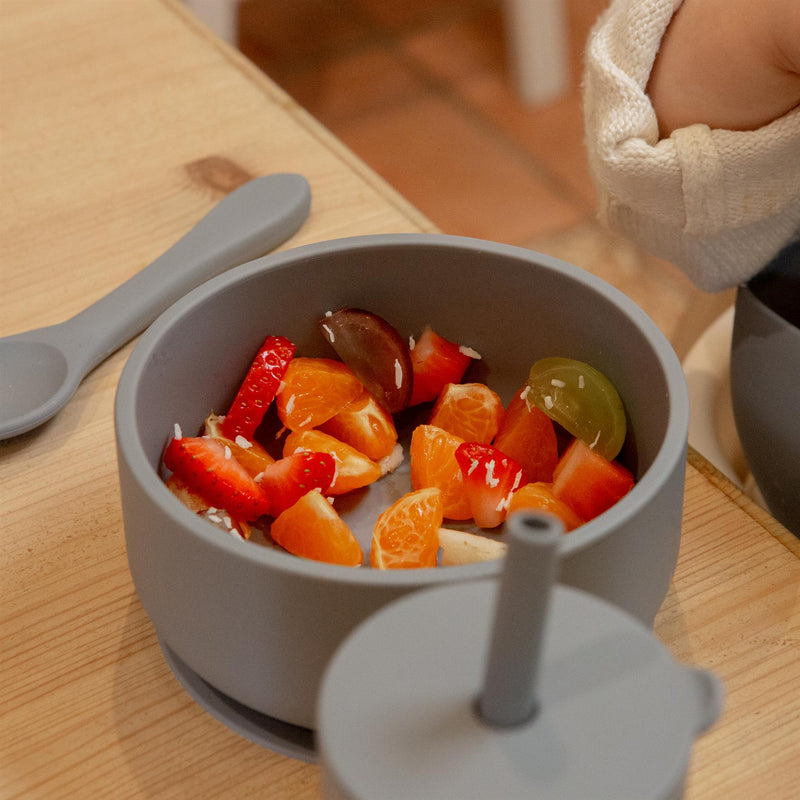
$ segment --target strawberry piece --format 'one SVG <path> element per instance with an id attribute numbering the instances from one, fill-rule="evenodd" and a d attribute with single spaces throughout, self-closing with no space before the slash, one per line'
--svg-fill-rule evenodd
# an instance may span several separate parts
<path id="1" fill-rule="evenodd" d="M 521 464 L 529 480 L 533 482 L 551 482 L 558 459 L 558 440 L 554 424 L 548 415 L 527 400 L 529 386 L 525 384 L 514 396 L 508 405 L 493 443 L 495 447 Z"/>
<path id="2" fill-rule="evenodd" d="M 255 431 L 276 394 L 295 351 L 295 345 L 283 336 L 268 336 L 257 353 L 222 424 L 222 432 L 227 438 L 235 440 L 238 434 L 252 440 Z"/>
<path id="3" fill-rule="evenodd" d="M 589 447 L 585 442 L 576 438 L 563 453 L 555 470 L 552 490 L 554 495 L 572 508 L 582 519 L 589 521 L 608 509 L 632 489 L 635 481 L 632 473 L 616 461 L 609 461 Z"/>
<path id="4" fill-rule="evenodd" d="M 456 449 L 455 456 L 461 471 L 465 494 L 475 523 L 482 528 L 494 528 L 501 524 L 506 518 L 510 501 L 515 491 L 526 482 L 523 469 L 516 461 L 490 445 L 476 442 L 465 442 Z"/>
<path id="5" fill-rule="evenodd" d="M 164 453 L 164 464 L 176 477 L 211 506 L 222 508 L 239 520 L 253 521 L 269 511 L 269 502 L 261 487 L 232 455 L 230 449 L 217 440 L 205 437 L 182 437 L 171 439 Z"/>
<path id="6" fill-rule="evenodd" d="M 292 453 L 267 466 L 257 479 L 262 489 L 269 499 L 271 516 L 276 517 L 299 500 L 304 495 L 313 489 L 328 490 L 334 478 L 336 466 L 334 458 L 330 453 L 304 451 Z"/>
<path id="7" fill-rule="evenodd" d="M 481 358 L 478 354 L 440 336 L 427 326 L 410 351 L 413 376 L 412 391 L 409 406 L 434 400 L 447 383 L 459 383 L 473 358 Z"/>

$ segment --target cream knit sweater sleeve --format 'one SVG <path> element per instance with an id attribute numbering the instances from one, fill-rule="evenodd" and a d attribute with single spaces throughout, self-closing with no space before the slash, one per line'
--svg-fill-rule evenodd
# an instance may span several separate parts
<path id="1" fill-rule="evenodd" d="M 755 131 L 729 131 L 698 124 L 674 131 L 668 139 L 659 139 L 657 118 L 645 90 L 660 42 L 681 0 L 614 0 L 595 25 L 588 41 L 584 79 L 584 111 L 590 168 L 600 196 L 600 220 L 654 254 L 681 267 L 696 285 L 708 291 L 719 291 L 744 282 L 762 269 L 783 246 L 800 237 L 800 108 Z"/>

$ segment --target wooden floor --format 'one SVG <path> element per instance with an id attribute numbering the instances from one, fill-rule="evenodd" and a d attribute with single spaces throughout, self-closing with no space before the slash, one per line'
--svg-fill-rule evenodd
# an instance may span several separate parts
<path id="1" fill-rule="evenodd" d="M 606 231 L 595 220 L 596 197 L 586 164 L 580 91 L 583 49 L 589 30 L 608 0 L 567 0 L 571 73 L 569 93 L 543 108 L 530 108 L 521 102 L 510 79 L 501 0 L 294 0 L 287 4 L 270 0 L 246 0 L 239 5 L 238 47 L 446 233 L 503 241 L 555 255 L 596 274 L 621 289 L 646 310 L 672 342 L 680 357 L 711 320 L 732 300 L 732 293 L 710 296 L 697 291 L 679 270 L 645 253 L 627 241 Z"/>

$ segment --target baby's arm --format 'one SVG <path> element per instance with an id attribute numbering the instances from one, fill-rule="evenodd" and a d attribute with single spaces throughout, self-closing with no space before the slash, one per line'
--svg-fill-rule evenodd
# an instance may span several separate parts
<path id="1" fill-rule="evenodd" d="M 800 0 L 684 0 L 671 21 L 660 46 L 647 89 L 658 119 L 660 136 L 667 137 L 673 130 L 695 123 L 706 123 L 709 127 L 733 130 L 754 130 L 785 114 L 800 103 Z"/>

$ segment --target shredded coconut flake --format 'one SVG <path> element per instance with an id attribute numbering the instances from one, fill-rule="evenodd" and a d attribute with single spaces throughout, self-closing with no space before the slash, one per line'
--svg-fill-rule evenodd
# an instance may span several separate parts
<path id="1" fill-rule="evenodd" d="M 584 375 L 580 374 L 578 378 L 578 388 L 582 389 L 585 388 L 585 382 Z"/>
<path id="2" fill-rule="evenodd" d="M 414 350 L 416 344 L 415 340 L 413 336 L 409 336 L 408 344 L 409 348 L 409 350 Z"/>
<path id="3" fill-rule="evenodd" d="M 493 458 L 492 460 L 488 461 L 486 465 L 486 471 L 485 482 L 487 486 L 494 488 L 500 483 L 499 478 L 494 476 L 495 462 Z"/>
<path id="4" fill-rule="evenodd" d="M 236 436 L 235 441 L 236 445 L 245 450 L 249 449 L 253 446 L 252 443 L 240 434 Z"/>
<path id="5" fill-rule="evenodd" d="M 177 422 L 174 425 L 174 431 L 173 435 L 175 440 L 181 440 L 182 438 L 182 431 L 180 426 Z"/>
<path id="6" fill-rule="evenodd" d="M 227 444 L 224 448 L 224 452 L 225 458 L 226 460 L 231 459 L 232 455 L 230 448 Z"/>
<path id="7" fill-rule="evenodd" d="M 477 467 L 479 463 L 476 459 L 471 459 L 469 467 L 467 473 L 470 476 Z"/>
<path id="8" fill-rule="evenodd" d="M 399 359 L 395 359 L 394 365 L 395 371 L 395 384 L 398 389 L 402 386 L 403 380 L 403 370 L 402 366 L 399 361 Z"/>
<path id="9" fill-rule="evenodd" d="M 335 336 L 331 328 L 327 325 L 323 323 L 322 326 L 332 344 L 335 340 Z"/>
<path id="10" fill-rule="evenodd" d="M 507 510 L 510 504 L 511 498 L 513 493 L 509 492 L 508 494 L 502 497 L 495 508 L 496 511 L 501 512 Z"/>
<path id="11" fill-rule="evenodd" d="M 546 395 L 544 398 L 544 403 L 546 408 L 549 410 L 553 408 L 554 404 L 552 397 L 550 395 Z"/>
<path id="12" fill-rule="evenodd" d="M 589 445 L 590 449 L 594 449 L 598 442 L 601 434 L 600 430 L 598 430 L 597 434 L 593 442 Z"/>
<path id="13" fill-rule="evenodd" d="M 478 352 L 471 348 L 467 346 L 461 345 L 459 348 L 459 352 L 473 359 L 481 360 L 481 356 Z"/>
<path id="14" fill-rule="evenodd" d="M 296 400 L 296 397 L 293 393 L 287 400 L 285 409 L 287 414 L 291 414 L 294 408 Z"/>
<path id="15" fill-rule="evenodd" d="M 563 388 L 567 385 L 566 384 L 563 380 L 555 378 L 551 379 L 551 385 L 557 388 Z"/>
<path id="16" fill-rule="evenodd" d="M 223 522 L 221 517 L 220 517 L 216 514 L 208 513 L 207 518 L 211 521 L 218 524 Z"/>
<path id="17" fill-rule="evenodd" d="M 298 426 L 301 429 L 305 427 L 311 422 L 313 418 L 313 414 L 309 414 Z"/>
<path id="18" fill-rule="evenodd" d="M 333 314 L 333 312 L 329 310 L 325 312 L 325 317 L 331 317 Z"/>

